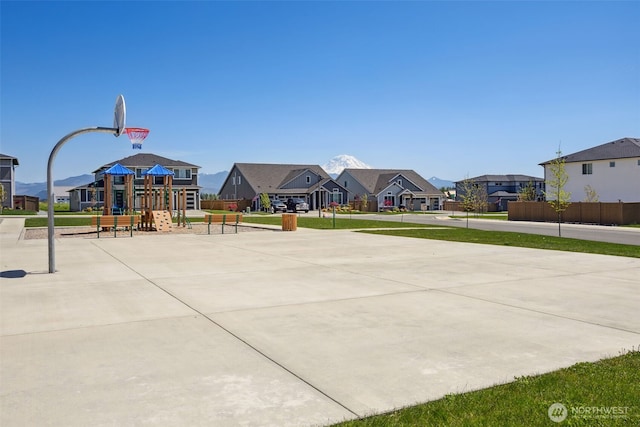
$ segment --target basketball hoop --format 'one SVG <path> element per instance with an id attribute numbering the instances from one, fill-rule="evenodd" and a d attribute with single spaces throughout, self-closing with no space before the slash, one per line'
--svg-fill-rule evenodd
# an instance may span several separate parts
<path id="1" fill-rule="evenodd" d="M 149 129 L 139 128 L 127 128 L 123 131 L 125 132 L 129 138 L 132 144 L 132 149 L 142 149 L 142 144 L 149 132 Z"/>

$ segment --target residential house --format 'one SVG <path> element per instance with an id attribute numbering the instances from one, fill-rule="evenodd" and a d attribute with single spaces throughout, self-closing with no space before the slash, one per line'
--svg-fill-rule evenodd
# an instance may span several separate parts
<path id="1" fill-rule="evenodd" d="M 94 171 L 94 182 L 76 187 L 69 191 L 70 195 L 70 211 L 82 211 L 89 207 L 101 207 L 104 201 L 104 172 L 114 165 L 119 164 L 135 172 L 134 183 L 134 209 L 139 210 L 141 206 L 141 197 L 144 187 L 144 173 L 156 165 L 160 165 L 174 173 L 172 185 L 174 202 L 172 206 L 177 206 L 178 191 L 186 189 L 186 210 L 200 210 L 200 187 L 198 183 L 198 172 L 200 167 L 183 161 L 170 159 L 150 153 L 141 153 L 111 162 L 100 167 Z M 124 176 L 112 176 L 114 182 L 112 200 L 116 206 L 124 206 L 126 198 L 124 180 Z M 163 189 L 163 177 L 154 177 L 154 188 Z"/>
<path id="2" fill-rule="evenodd" d="M 506 175 L 484 175 L 467 179 L 475 185 L 478 186 L 488 195 L 487 202 L 492 206 L 490 211 L 504 211 L 508 209 L 508 202 L 518 200 L 518 195 L 523 189 L 529 185 L 533 185 L 536 195 L 535 201 L 544 201 L 545 179 L 526 175 L 514 174 L 508 174 Z M 456 186 L 456 200 L 460 201 L 465 194 L 463 184 L 465 180 L 455 182 Z"/>
<path id="3" fill-rule="evenodd" d="M 14 207 L 13 197 L 15 194 L 15 167 L 19 165 L 18 159 L 14 157 L 3 154 L 0 154 L 0 183 L 4 188 L 5 196 L 5 200 L 2 201 L 2 206 L 8 208 L 13 209 Z"/>
<path id="4" fill-rule="evenodd" d="M 70 203 L 70 191 L 75 187 L 71 186 L 54 186 L 53 189 L 54 203 Z"/>
<path id="5" fill-rule="evenodd" d="M 376 201 L 379 210 L 388 209 L 396 207 L 404 207 L 410 210 L 440 210 L 446 196 L 434 186 L 413 170 L 389 169 L 359 169 L 345 168 L 335 180 L 347 189 L 349 194 L 349 201 L 360 200 L 365 193 L 369 201 Z"/>
<path id="6" fill-rule="evenodd" d="M 586 190 L 587 186 L 594 190 L 600 202 L 640 202 L 640 138 L 623 138 L 567 155 L 562 156 L 565 162 L 565 171 L 569 177 L 564 190 L 570 193 L 570 202 L 584 201 L 587 195 Z M 549 167 L 553 159 L 540 164 L 544 169 L 545 180 L 548 182 L 554 178 Z"/>
<path id="7" fill-rule="evenodd" d="M 262 210 L 260 195 L 265 192 L 271 200 L 277 199 L 285 201 L 289 198 L 299 198 L 305 200 L 312 211 L 319 207 L 326 207 L 332 201 L 342 204 L 347 202 L 347 191 L 333 179 L 318 165 L 276 164 L 234 163 L 219 192 L 219 197 L 224 200 L 251 200 L 252 210 Z"/>

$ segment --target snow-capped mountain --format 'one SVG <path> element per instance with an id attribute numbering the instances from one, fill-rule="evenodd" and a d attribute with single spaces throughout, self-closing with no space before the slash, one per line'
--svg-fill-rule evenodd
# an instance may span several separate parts
<path id="1" fill-rule="evenodd" d="M 433 176 L 428 181 L 438 189 L 443 188 L 455 188 L 455 183 L 452 181 L 444 179 L 441 179 L 437 177 Z"/>
<path id="2" fill-rule="evenodd" d="M 336 176 L 340 174 L 345 168 L 362 169 L 371 169 L 372 167 L 352 156 L 347 154 L 343 154 L 334 157 L 327 163 L 321 166 L 325 171 L 332 176 Z"/>

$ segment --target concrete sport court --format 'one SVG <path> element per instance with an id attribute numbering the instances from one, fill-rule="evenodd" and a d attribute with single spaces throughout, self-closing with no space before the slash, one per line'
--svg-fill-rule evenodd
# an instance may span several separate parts
<path id="1" fill-rule="evenodd" d="M 1 263 L 0 426 L 93 426 L 110 425 L 303 426 L 322 425 L 513 380 L 514 376 L 542 373 L 579 362 L 611 357 L 640 344 L 640 259 L 370 235 L 347 231 L 267 231 L 219 235 L 157 235 L 110 238 L 64 238 L 56 240 L 56 274 L 47 274 L 47 240 L 21 240 L 21 219 L 3 218 L 0 224 Z"/>

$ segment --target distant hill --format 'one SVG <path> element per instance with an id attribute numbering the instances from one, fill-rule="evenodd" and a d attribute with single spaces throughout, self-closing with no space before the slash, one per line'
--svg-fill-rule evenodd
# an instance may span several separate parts
<path id="1" fill-rule="evenodd" d="M 444 187 L 447 188 L 455 188 L 455 183 L 452 181 L 441 179 L 434 176 L 428 179 L 428 181 L 438 189 L 440 189 Z"/>
<path id="2" fill-rule="evenodd" d="M 223 171 L 212 174 L 208 174 L 202 173 L 198 174 L 198 183 L 202 188 L 200 193 L 213 194 L 217 194 L 222 186 L 229 172 L 227 171 Z"/>
<path id="3" fill-rule="evenodd" d="M 25 195 L 37 197 L 47 200 L 47 182 L 29 183 L 23 183 L 16 180 L 15 186 L 17 195 Z M 90 174 L 83 174 L 85 175 L 74 176 L 59 180 L 54 180 L 54 186 L 61 187 L 74 187 L 89 183 L 94 180 L 94 176 Z"/>
<path id="4" fill-rule="evenodd" d="M 201 193 L 217 194 L 229 172 L 227 170 L 212 174 L 202 174 L 198 174 L 199 184 L 202 188 Z M 25 183 L 16 181 L 16 195 L 25 195 L 38 197 L 43 200 L 47 200 L 47 186 L 46 182 L 30 183 Z M 54 181 L 54 186 L 59 187 L 75 187 L 93 182 L 95 175 L 87 174 L 70 177 L 63 179 Z"/>

